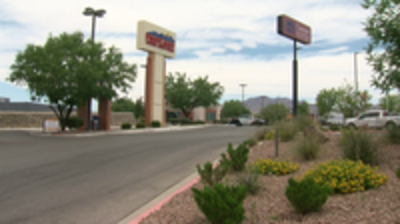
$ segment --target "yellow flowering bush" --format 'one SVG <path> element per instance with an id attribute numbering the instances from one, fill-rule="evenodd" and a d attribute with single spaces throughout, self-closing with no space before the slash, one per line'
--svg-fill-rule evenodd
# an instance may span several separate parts
<path id="1" fill-rule="evenodd" d="M 289 160 L 285 161 L 276 160 L 272 159 L 260 159 L 250 164 L 250 167 L 254 172 L 264 174 L 272 174 L 280 176 L 292 173 L 298 170 L 300 166 L 299 165 L 299 164 L 294 163 Z"/>
<path id="2" fill-rule="evenodd" d="M 334 160 L 319 164 L 318 166 L 312 169 L 307 171 L 300 177 L 298 179 L 302 179 L 306 177 L 312 177 L 317 183 L 321 183 L 323 185 L 327 184 L 331 186 L 335 193 L 351 193 L 359 191 L 364 191 L 369 189 L 376 188 L 382 185 L 387 183 L 388 179 L 386 175 L 377 173 L 378 167 L 372 167 L 369 165 L 365 165 L 361 160 L 356 162 L 347 159 L 345 160 Z"/>
<path id="3" fill-rule="evenodd" d="M 268 131 L 265 135 L 264 139 L 267 140 L 271 140 L 275 138 L 275 130 L 272 130 Z"/>

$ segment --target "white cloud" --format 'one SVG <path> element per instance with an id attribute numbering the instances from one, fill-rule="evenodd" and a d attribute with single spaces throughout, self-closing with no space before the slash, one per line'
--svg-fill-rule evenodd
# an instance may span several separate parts
<path id="1" fill-rule="evenodd" d="M 215 53 L 223 53 L 228 50 L 239 51 L 245 48 L 256 48 L 260 44 L 277 46 L 282 45 L 289 46 L 293 43 L 276 33 L 276 17 L 283 12 L 311 26 L 313 35 L 313 41 L 326 41 L 322 44 L 329 48 L 331 44 L 346 44 L 350 41 L 358 40 L 366 37 L 361 24 L 368 14 L 357 2 L 326 0 L 279 1 L 271 0 L 250 0 L 246 1 L 212 0 L 156 0 L 140 1 L 118 0 L 85 0 L 77 1 L 57 0 L 0 0 L 0 4 L 6 12 L 6 19 L 19 21 L 24 27 L 4 30 L 0 33 L 0 81 L 9 75 L 8 67 L 14 59 L 15 53 L 1 53 L 5 49 L 20 50 L 28 43 L 43 44 L 50 32 L 56 35 L 62 32 L 84 31 L 88 36 L 91 28 L 91 19 L 82 15 L 83 8 L 90 6 L 107 9 L 105 17 L 97 20 L 96 31 L 96 39 L 103 42 L 108 46 L 114 45 L 126 53 L 138 52 L 135 38 L 119 34 L 136 33 L 137 20 L 145 19 L 177 32 L 177 48 L 195 54 L 200 58 L 187 60 L 168 60 L 168 69 L 172 71 L 185 71 L 194 76 L 209 74 L 212 80 L 219 81 L 226 87 L 225 94 L 235 94 L 240 93 L 239 83 L 244 82 L 249 84 L 246 90 L 249 94 L 258 94 L 291 96 L 291 55 L 274 55 L 274 61 L 264 61 L 239 56 L 215 56 Z M 347 51 L 346 47 L 338 47 L 307 58 L 301 58 L 299 80 L 299 97 L 313 97 L 320 89 L 340 85 L 345 77 L 352 81 L 352 55 L 344 53 L 333 56 L 329 54 Z M 360 62 L 360 87 L 367 88 L 371 70 L 366 64 Z M 126 60 L 132 63 L 144 63 L 146 54 L 142 52 L 141 56 L 127 56 Z M 143 94 L 143 69 L 139 69 L 139 86 L 132 92 L 132 96 L 136 93 Z"/>

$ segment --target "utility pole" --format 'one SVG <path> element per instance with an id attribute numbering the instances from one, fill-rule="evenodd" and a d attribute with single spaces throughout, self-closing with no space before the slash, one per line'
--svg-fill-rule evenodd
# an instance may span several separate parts
<path id="1" fill-rule="evenodd" d="M 244 88 L 248 85 L 243 83 L 239 85 L 242 87 L 242 103 L 244 103 Z"/>
<path id="2" fill-rule="evenodd" d="M 106 12 L 106 10 L 102 9 L 100 9 L 96 10 L 90 7 L 86 7 L 84 11 L 83 10 L 83 15 L 88 16 L 92 16 L 91 39 L 94 43 L 95 39 L 95 34 L 96 18 L 102 18 Z M 89 99 L 87 103 L 87 107 L 88 112 L 87 117 L 87 121 L 88 125 L 87 130 L 91 130 L 91 99 Z"/>

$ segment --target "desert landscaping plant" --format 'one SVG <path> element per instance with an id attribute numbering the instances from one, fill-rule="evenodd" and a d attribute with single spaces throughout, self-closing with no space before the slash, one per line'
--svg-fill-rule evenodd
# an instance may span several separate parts
<path id="1" fill-rule="evenodd" d="M 399 167 L 396 172 L 396 176 L 400 179 L 400 167 Z"/>
<path id="2" fill-rule="evenodd" d="M 125 123 L 121 124 L 121 129 L 125 130 L 130 129 L 131 129 L 132 125 L 129 123 Z"/>
<path id="3" fill-rule="evenodd" d="M 318 136 L 314 135 L 310 135 L 301 139 L 294 147 L 295 153 L 303 160 L 315 160 L 320 152 L 320 146 L 321 144 L 319 140 L 318 141 Z"/>
<path id="4" fill-rule="evenodd" d="M 235 150 L 230 142 L 228 146 L 227 152 L 229 156 L 229 159 L 224 152 L 221 154 L 223 162 L 224 161 L 229 161 L 234 171 L 243 171 L 248 160 L 249 149 L 248 148 L 245 143 L 240 144 Z"/>
<path id="5" fill-rule="evenodd" d="M 310 178 L 310 177 L 320 184 L 323 185 L 327 184 L 331 186 L 335 193 L 340 193 L 344 194 L 356 192 L 376 188 L 388 182 L 388 177 L 384 174 L 380 174 L 376 172 L 379 167 L 371 167 L 370 165 L 366 165 L 360 161 L 356 162 L 346 159 L 348 160 L 333 160 L 323 163 L 319 164 L 316 168 L 311 169 L 305 172 L 302 177 L 299 178 L 300 180 L 304 178 Z"/>
<path id="6" fill-rule="evenodd" d="M 259 129 L 254 133 L 253 137 L 256 142 L 264 140 L 265 134 L 267 133 L 267 129 L 265 128 L 261 128 Z"/>
<path id="7" fill-rule="evenodd" d="M 377 146 L 372 135 L 366 133 L 364 130 L 349 130 L 343 130 L 342 135 L 340 139 L 340 146 L 341 146 L 344 158 L 346 158 L 355 161 L 359 160 L 363 161 L 363 163 L 372 165 L 376 165 L 378 162 Z"/>
<path id="8" fill-rule="evenodd" d="M 259 174 L 255 173 L 247 172 L 238 176 L 237 183 L 237 184 L 245 187 L 248 193 L 254 195 L 258 193 L 261 188 L 261 186 L 259 182 Z"/>
<path id="9" fill-rule="evenodd" d="M 192 188 L 193 195 L 196 203 L 198 207 L 202 212 L 211 224 L 239 224 L 243 222 L 245 218 L 245 210 L 243 204 L 247 194 L 245 186 L 226 186 L 218 183 L 212 188 L 205 186 L 202 190 L 200 189 Z"/>
<path id="10" fill-rule="evenodd" d="M 400 144 L 400 126 L 394 126 L 396 127 L 388 128 L 386 129 L 386 133 L 387 139 L 388 139 L 390 143 L 396 144 Z"/>
<path id="11" fill-rule="evenodd" d="M 329 127 L 330 130 L 333 131 L 340 131 L 340 126 L 336 124 L 330 124 Z"/>
<path id="12" fill-rule="evenodd" d="M 211 162 L 206 162 L 208 163 L 204 164 L 204 168 L 201 168 L 199 164 L 196 166 L 198 173 L 200 176 L 202 183 L 208 185 L 209 187 L 213 187 L 216 183 L 218 183 L 223 179 L 230 169 L 231 165 L 230 161 L 226 160 L 220 160 L 220 161 L 219 165 L 215 168 L 213 168 L 213 166 Z"/>
<path id="13" fill-rule="evenodd" d="M 296 117 L 293 122 L 295 122 L 296 126 L 297 126 L 297 130 L 299 130 L 301 131 L 306 127 L 310 126 L 314 124 L 313 119 L 309 116 L 304 115 L 300 115 Z"/>
<path id="14" fill-rule="evenodd" d="M 294 208 L 298 212 L 304 214 L 311 212 L 319 211 L 322 207 L 327 201 L 329 196 L 332 192 L 332 188 L 327 185 L 321 185 L 317 183 L 314 179 L 310 178 L 305 178 L 297 182 L 293 177 L 288 180 L 288 185 L 285 192 L 285 195 L 290 203 Z"/>
<path id="15" fill-rule="evenodd" d="M 289 160 L 285 161 L 270 159 L 259 159 L 250 164 L 249 169 L 256 173 L 265 174 L 271 174 L 279 176 L 289 174 L 295 172 L 300 168 L 299 164 L 294 163 L 290 161 Z"/>
<path id="16" fill-rule="evenodd" d="M 279 131 L 278 130 L 279 139 L 283 142 L 288 142 L 294 139 L 298 131 L 296 123 L 292 120 L 288 121 L 283 121 L 278 123 L 277 127 Z"/>
<path id="17" fill-rule="evenodd" d="M 256 141 L 252 138 L 249 139 L 244 141 L 243 144 L 244 144 L 249 147 L 252 147 L 256 145 Z"/>
<path id="18" fill-rule="evenodd" d="M 273 140 L 275 137 L 275 132 L 277 131 L 273 130 L 271 130 L 267 132 L 264 137 L 265 140 Z"/>

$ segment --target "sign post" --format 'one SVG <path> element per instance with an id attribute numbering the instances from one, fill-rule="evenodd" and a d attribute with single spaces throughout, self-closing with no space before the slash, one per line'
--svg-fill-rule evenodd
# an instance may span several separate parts
<path id="1" fill-rule="evenodd" d="M 297 50 L 298 50 L 297 46 L 297 42 L 305 44 L 311 44 L 311 28 L 308 26 L 296 20 L 285 15 L 279 15 L 278 18 L 278 33 L 288 38 L 293 40 L 293 55 L 294 53 L 293 60 L 293 106 L 292 111 L 293 117 L 296 117 L 297 113 L 298 97 L 298 71 Z"/>
<path id="2" fill-rule="evenodd" d="M 148 52 L 146 68 L 145 100 L 145 120 L 146 126 L 150 126 L 152 121 L 159 121 L 163 127 L 166 121 L 165 102 L 165 89 L 166 65 L 165 58 L 175 58 L 176 38 L 176 34 L 173 32 L 144 20 L 138 22 L 137 39 L 137 48 L 144 51 Z"/>

